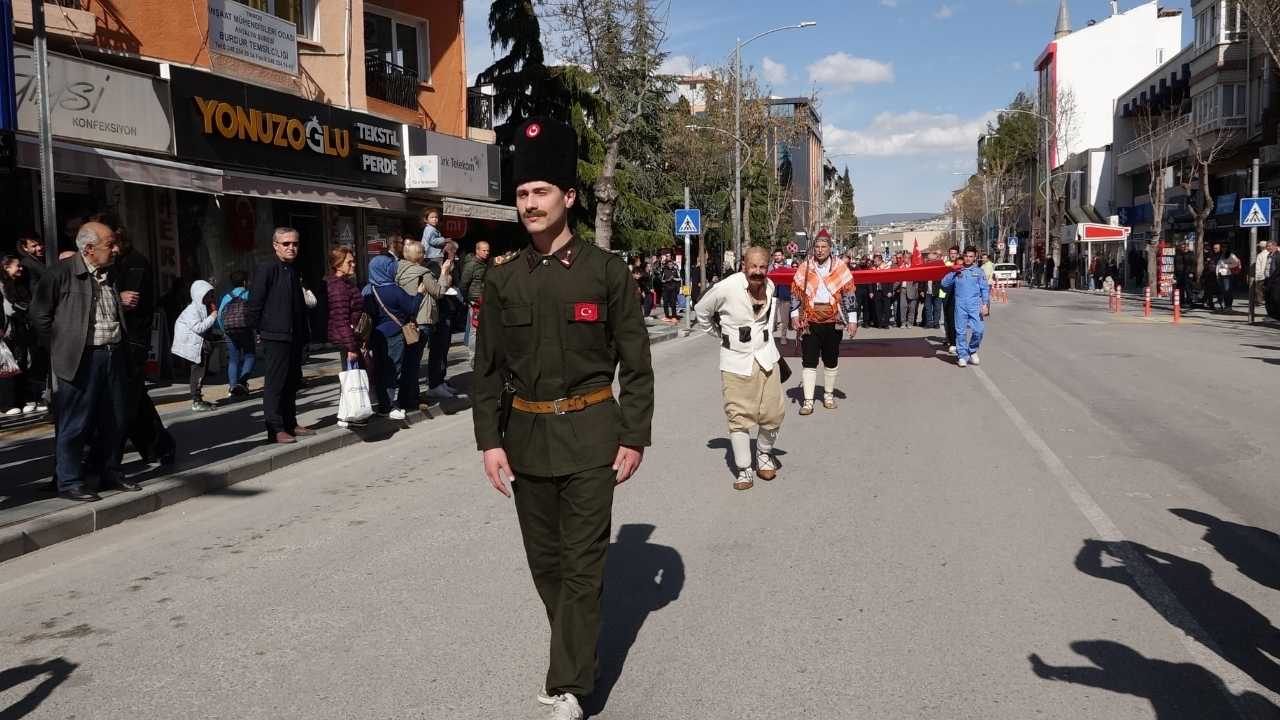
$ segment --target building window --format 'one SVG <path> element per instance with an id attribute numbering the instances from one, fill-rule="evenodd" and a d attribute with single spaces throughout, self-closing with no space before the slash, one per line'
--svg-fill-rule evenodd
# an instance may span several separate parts
<path id="1" fill-rule="evenodd" d="M 294 23 L 297 35 L 303 38 L 313 38 L 316 0 L 242 0 L 250 7 Z"/>
<path id="2" fill-rule="evenodd" d="M 1247 114 L 1247 95 L 1245 83 L 1229 83 L 1222 85 L 1221 115 L 1224 119 L 1231 118 L 1240 120 L 1240 124 L 1243 125 L 1243 121 Z"/>
<path id="3" fill-rule="evenodd" d="M 1223 19 L 1223 25 L 1227 41 L 1243 40 L 1246 35 L 1248 28 L 1248 16 L 1240 0 L 1228 0 L 1226 7 L 1226 13 Z"/>
<path id="4" fill-rule="evenodd" d="M 387 11 L 366 9 L 364 16 L 364 35 L 366 59 L 366 82 L 368 95 L 410 108 L 416 108 L 418 83 L 430 83 L 430 74 L 427 26 L 424 20 Z"/>
<path id="5" fill-rule="evenodd" d="M 1195 17 L 1196 46 L 1200 48 L 1219 43 L 1218 28 L 1218 3 L 1215 3 Z"/>
<path id="6" fill-rule="evenodd" d="M 1219 94 L 1217 88 L 1202 92 L 1196 96 L 1193 102 L 1193 121 L 1197 127 L 1201 127 L 1216 120 L 1218 116 L 1218 100 Z"/>

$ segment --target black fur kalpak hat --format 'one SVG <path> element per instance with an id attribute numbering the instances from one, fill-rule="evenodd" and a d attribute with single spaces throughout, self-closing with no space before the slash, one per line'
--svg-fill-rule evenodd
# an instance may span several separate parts
<path id="1" fill-rule="evenodd" d="M 513 182 L 514 187 L 533 181 L 544 181 L 555 185 L 563 190 L 578 187 L 577 166 L 577 135 L 570 125 L 545 117 L 535 117 L 522 124 L 517 131 L 514 139 Z"/>

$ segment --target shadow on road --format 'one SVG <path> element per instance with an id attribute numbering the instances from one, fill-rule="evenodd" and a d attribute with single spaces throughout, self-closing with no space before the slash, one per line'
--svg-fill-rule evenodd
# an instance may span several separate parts
<path id="1" fill-rule="evenodd" d="M 840 357 L 873 359 L 880 358 L 934 358 L 937 354 L 936 348 L 926 337 L 894 338 L 861 338 L 842 340 L 840 348 Z M 795 342 L 784 342 L 781 349 L 784 356 L 790 358 L 800 358 L 799 344 Z"/>
<path id="2" fill-rule="evenodd" d="M 1210 569 L 1204 565 L 1133 542 L 1110 543 L 1099 540 L 1086 540 L 1075 561 L 1076 567 L 1086 574 L 1128 586 L 1168 622 L 1208 647 L 1244 672 L 1261 685 L 1275 692 L 1280 692 L 1280 667 L 1273 658 L 1280 658 L 1280 631 L 1263 615 L 1244 601 L 1214 584 Z M 1165 603 L 1147 596 L 1135 578 L 1153 570 L 1191 615 L 1190 619 L 1177 607 L 1168 607 Z M 1130 567 L 1129 562 L 1147 567 Z"/>
<path id="3" fill-rule="evenodd" d="M 1169 511 L 1183 519 L 1207 528 L 1203 539 L 1215 548 L 1222 557 L 1232 563 L 1242 574 L 1260 584 L 1280 591 L 1280 535 L 1267 530 L 1222 520 L 1210 514 L 1188 509 L 1176 508 Z"/>
<path id="4" fill-rule="evenodd" d="M 1280 709 L 1263 696 L 1247 691 L 1238 696 L 1232 695 L 1221 678 L 1201 666 L 1191 663 L 1175 663 L 1143 656 L 1134 649 L 1113 641 L 1093 640 L 1072 642 L 1071 649 L 1088 660 L 1093 665 L 1075 666 L 1053 666 L 1046 663 L 1035 653 L 1028 657 L 1033 672 L 1040 678 L 1083 685 L 1146 699 L 1150 702 L 1157 720 L 1184 720 L 1192 718 L 1231 718 L 1242 716 L 1247 720 L 1272 720 L 1280 715 Z"/>
<path id="5" fill-rule="evenodd" d="M 584 709 L 590 717 L 603 712 L 612 691 L 623 671 L 627 657 L 650 613 L 660 610 L 679 598 L 685 579 L 684 563 L 679 553 L 673 548 L 651 543 L 650 538 L 656 527 L 650 524 L 626 524 L 619 528 L 616 539 L 609 547 L 606 564 L 602 608 L 603 619 L 597 654 L 599 670 L 594 694 L 586 700 Z"/>
<path id="6" fill-rule="evenodd" d="M 14 720 L 25 717 L 34 711 L 52 694 L 54 690 L 68 678 L 78 665 L 59 657 L 40 663 L 28 664 L 15 667 L 0 672 L 0 693 L 43 676 L 48 676 L 26 695 L 6 708 L 0 709 L 0 720 Z"/>

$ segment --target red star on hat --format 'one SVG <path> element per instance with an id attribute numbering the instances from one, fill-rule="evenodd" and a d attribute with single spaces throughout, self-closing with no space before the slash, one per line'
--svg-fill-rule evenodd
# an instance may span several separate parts
<path id="1" fill-rule="evenodd" d="M 541 126 L 537 123 L 530 123 L 525 130 L 526 137 L 532 139 L 537 138 L 541 131 Z"/>

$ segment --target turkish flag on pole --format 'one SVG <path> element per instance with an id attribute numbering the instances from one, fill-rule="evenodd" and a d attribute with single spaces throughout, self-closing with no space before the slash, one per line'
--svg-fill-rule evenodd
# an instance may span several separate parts
<path id="1" fill-rule="evenodd" d="M 917 266 L 922 264 L 923 260 L 918 245 L 918 238 L 913 243 L 913 250 L 911 258 L 911 266 Z"/>

